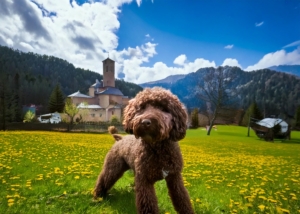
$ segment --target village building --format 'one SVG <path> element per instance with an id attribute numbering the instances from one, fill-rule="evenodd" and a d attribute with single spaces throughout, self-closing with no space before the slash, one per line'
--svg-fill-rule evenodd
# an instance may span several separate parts
<path id="1" fill-rule="evenodd" d="M 128 104 L 129 98 L 122 93 L 119 89 L 115 87 L 115 61 L 109 58 L 108 58 L 103 61 L 103 81 L 96 80 L 94 84 L 89 87 L 89 94 L 87 95 L 83 94 L 78 91 L 68 96 L 72 101 L 79 109 L 79 113 L 74 118 L 80 118 L 80 114 L 84 121 L 91 121 L 95 122 L 104 121 L 110 121 L 114 115 L 120 122 L 122 115 L 122 109 Z"/>

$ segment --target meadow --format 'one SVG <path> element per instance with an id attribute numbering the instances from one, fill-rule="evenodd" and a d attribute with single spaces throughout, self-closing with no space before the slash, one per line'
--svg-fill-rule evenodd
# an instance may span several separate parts
<path id="1" fill-rule="evenodd" d="M 93 200 L 91 193 L 107 152 L 114 142 L 112 137 L 107 134 L 93 134 L 49 132 L 10 131 L 12 132 L 0 132 L 0 213 L 101 213 L 105 214 L 112 213 L 129 214 L 136 213 L 134 198 L 133 172 L 129 171 L 117 182 L 106 199 Z M 207 136 L 204 129 L 188 130 L 186 138 L 180 142 L 181 148 L 185 163 L 183 174 L 185 185 L 190 194 L 191 200 L 196 213 L 300 213 L 300 132 L 292 132 L 292 140 L 268 142 L 258 139 L 253 132 L 247 138 L 247 129 L 243 127 L 229 126 L 218 126 L 217 130 L 212 131 L 211 136 Z M 167 189 L 164 181 L 159 181 L 155 186 L 161 213 L 176 213 L 168 196 Z"/>

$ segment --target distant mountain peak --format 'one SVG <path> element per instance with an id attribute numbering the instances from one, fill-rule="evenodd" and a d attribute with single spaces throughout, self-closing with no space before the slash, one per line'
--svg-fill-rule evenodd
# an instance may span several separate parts
<path id="1" fill-rule="evenodd" d="M 141 87 L 153 87 L 154 85 L 167 84 L 173 84 L 179 80 L 185 77 L 187 75 L 183 74 L 180 74 L 176 75 L 171 75 L 163 79 L 155 81 L 153 81 L 145 83 L 139 84 Z"/>

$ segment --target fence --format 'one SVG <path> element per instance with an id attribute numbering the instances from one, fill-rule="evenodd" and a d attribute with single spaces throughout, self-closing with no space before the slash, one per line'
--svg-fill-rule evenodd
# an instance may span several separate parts
<path id="1" fill-rule="evenodd" d="M 92 122 L 84 123 L 79 123 L 73 124 L 70 128 L 70 124 L 64 123 L 53 124 L 49 123 L 42 123 L 35 122 L 31 123 L 7 123 L 6 126 L 6 130 L 18 130 L 39 131 L 56 131 L 67 132 L 68 130 L 71 132 L 91 132 L 106 133 L 108 129 L 108 127 L 113 125 L 117 128 L 119 132 L 124 132 L 124 130 L 123 126 L 119 123 L 109 123 L 105 122 L 97 123 Z M 0 127 L 2 127 L 2 123 L 1 125 Z"/>

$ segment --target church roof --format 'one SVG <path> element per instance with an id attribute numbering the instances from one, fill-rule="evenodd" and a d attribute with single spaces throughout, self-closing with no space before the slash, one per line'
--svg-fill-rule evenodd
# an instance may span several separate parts
<path id="1" fill-rule="evenodd" d="M 110 61 L 115 62 L 115 61 L 111 59 L 109 57 L 104 60 L 101 62 Z"/>
<path id="2" fill-rule="evenodd" d="M 104 87 L 103 86 L 103 84 L 102 79 L 100 82 L 97 78 L 96 81 L 91 87 L 98 88 Z"/>
<path id="3" fill-rule="evenodd" d="M 108 87 L 104 90 L 99 92 L 95 92 L 95 94 L 100 94 L 113 95 L 124 96 L 122 92 L 118 89 L 114 87 Z"/>
<path id="4" fill-rule="evenodd" d="M 69 97 L 78 97 L 87 98 L 91 98 L 93 97 L 80 93 L 80 91 L 78 91 L 68 96 Z"/>

